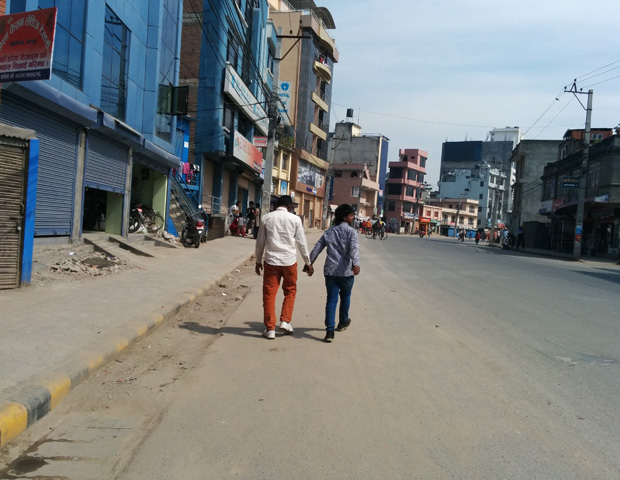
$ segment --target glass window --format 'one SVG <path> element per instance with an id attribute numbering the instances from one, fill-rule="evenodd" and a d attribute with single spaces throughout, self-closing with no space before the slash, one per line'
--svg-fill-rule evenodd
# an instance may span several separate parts
<path id="1" fill-rule="evenodd" d="M 483 199 L 483 194 L 479 194 L 479 199 Z"/>
<path id="2" fill-rule="evenodd" d="M 234 129 L 234 109 L 228 104 L 224 102 L 223 113 L 223 127 L 227 128 L 231 133 Z"/>
<path id="3" fill-rule="evenodd" d="M 238 59 L 238 52 L 237 43 L 231 33 L 228 35 L 227 56 L 227 61 L 232 65 L 235 70 L 237 69 Z"/>
<path id="4" fill-rule="evenodd" d="M 56 75 L 78 88 L 82 88 L 83 53 L 84 49 L 84 22 L 86 1 L 80 0 L 39 0 L 39 8 L 42 9 L 54 7 L 58 7 L 52 71 Z"/>
<path id="5" fill-rule="evenodd" d="M 173 123 L 171 114 L 172 110 L 176 111 L 176 105 L 172 105 L 172 88 L 174 85 L 177 59 L 176 57 L 179 8 L 179 4 L 178 0 L 164 0 L 162 22 L 160 48 L 159 54 L 160 60 L 159 82 L 160 94 L 159 92 L 160 99 L 166 98 L 169 108 L 164 109 L 158 108 L 156 120 L 156 135 L 161 138 L 169 142 L 172 142 Z"/>
<path id="6" fill-rule="evenodd" d="M 281 170 L 286 171 L 288 170 L 289 158 L 289 154 L 285 153 L 283 153 L 281 159 Z"/>
<path id="7" fill-rule="evenodd" d="M 101 109 L 121 120 L 125 120 L 126 110 L 127 84 L 129 49 L 129 31 L 119 18 L 110 8 L 106 7 L 103 54 L 102 76 Z"/>
<path id="8" fill-rule="evenodd" d="M 352 192 L 351 196 L 356 198 L 359 197 L 360 193 L 360 188 L 358 187 L 352 187 Z"/>
<path id="9" fill-rule="evenodd" d="M 395 202 L 391 201 L 389 202 L 388 203 L 388 211 L 392 211 L 392 212 L 396 210 L 395 206 Z"/>

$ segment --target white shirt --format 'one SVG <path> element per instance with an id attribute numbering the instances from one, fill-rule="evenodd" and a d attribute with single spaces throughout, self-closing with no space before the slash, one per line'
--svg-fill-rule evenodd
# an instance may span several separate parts
<path id="1" fill-rule="evenodd" d="M 270 265 L 277 266 L 290 266 L 296 263 L 297 259 L 296 245 L 305 263 L 310 265 L 309 253 L 301 219 L 295 214 L 288 212 L 287 207 L 279 207 L 273 212 L 267 213 L 262 217 L 255 250 L 257 264 L 262 264 L 263 260 Z"/>

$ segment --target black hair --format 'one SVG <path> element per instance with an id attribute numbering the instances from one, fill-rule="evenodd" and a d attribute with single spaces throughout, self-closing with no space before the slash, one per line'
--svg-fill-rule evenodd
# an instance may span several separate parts
<path id="1" fill-rule="evenodd" d="M 356 212 L 350 204 L 342 204 L 336 208 L 335 213 L 335 217 L 334 221 L 336 225 L 337 225 L 343 222 L 347 216 Z"/>
<path id="2" fill-rule="evenodd" d="M 291 196 L 287 195 L 284 195 L 279 197 L 276 204 L 276 208 L 279 207 L 286 207 L 290 206 L 293 202 Z"/>

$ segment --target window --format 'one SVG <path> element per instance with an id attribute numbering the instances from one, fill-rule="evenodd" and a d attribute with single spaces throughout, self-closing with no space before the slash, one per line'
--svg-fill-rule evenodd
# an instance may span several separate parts
<path id="1" fill-rule="evenodd" d="M 469 225 L 473 225 L 474 223 L 474 219 L 472 218 L 468 218 L 468 223 Z"/>
<path id="2" fill-rule="evenodd" d="M 352 172 L 350 172 L 350 177 L 352 178 L 356 178 L 358 177 L 358 173 L 354 171 Z"/>
<path id="3" fill-rule="evenodd" d="M 410 196 L 410 197 L 414 196 L 414 187 L 412 186 L 406 186 L 406 196 Z"/>
<path id="4" fill-rule="evenodd" d="M 388 184 L 387 187 L 387 194 L 390 195 L 401 195 L 402 191 L 402 185 L 396 184 Z"/>
<path id="5" fill-rule="evenodd" d="M 449 209 L 452 209 L 453 207 L 452 203 L 451 205 L 450 203 L 448 206 Z"/>
<path id="6" fill-rule="evenodd" d="M 478 212 L 482 212 L 482 206 L 479 206 L 478 208 Z"/>
<path id="7" fill-rule="evenodd" d="M 335 170 L 334 173 L 334 177 L 338 178 L 342 177 L 342 171 L 338 170 Z"/>
<path id="8" fill-rule="evenodd" d="M 588 171 L 587 186 L 589 188 L 598 188 L 599 178 L 599 170 L 597 169 L 598 170 L 593 170 L 589 172 Z"/>
<path id="9" fill-rule="evenodd" d="M 237 43 L 233 36 L 229 32 L 228 36 L 227 51 L 227 57 L 226 59 L 233 67 L 236 71 L 238 64 L 238 48 Z"/>
<path id="10" fill-rule="evenodd" d="M 456 217 L 455 215 L 451 215 L 451 221 L 454 222 Z"/>
<path id="11" fill-rule="evenodd" d="M 356 186 L 352 187 L 352 191 L 351 196 L 356 198 L 360 196 L 360 187 L 354 187 Z"/>
<path id="12" fill-rule="evenodd" d="M 408 169 L 407 172 L 407 179 L 409 180 L 416 181 L 417 177 L 417 173 L 416 171 L 412 169 Z"/>
<path id="13" fill-rule="evenodd" d="M 225 102 L 224 101 L 223 114 L 223 126 L 231 133 L 234 129 L 234 108 Z"/>
<path id="14" fill-rule="evenodd" d="M 289 154 L 287 153 L 283 153 L 281 157 L 281 170 L 286 171 L 288 170 L 289 160 Z"/>
<path id="15" fill-rule="evenodd" d="M 121 120 L 125 120 L 126 110 L 127 85 L 129 50 L 129 30 L 112 10 L 106 6 L 103 53 L 101 109 Z"/>
<path id="16" fill-rule="evenodd" d="M 474 213 L 475 211 L 475 207 L 473 206 L 469 206 L 469 211 L 470 213 Z"/>
<path id="17" fill-rule="evenodd" d="M 165 0 L 162 19 L 161 36 L 159 58 L 160 56 L 159 79 L 159 106 L 166 99 L 166 103 L 171 106 L 165 109 L 158 108 L 156 120 L 156 135 L 166 141 L 171 143 L 172 137 L 172 131 L 173 123 L 171 114 L 176 112 L 178 106 L 174 106 L 175 112 L 172 112 L 172 98 L 173 86 L 176 60 L 179 7 L 179 2 L 175 0 Z"/>
<path id="18" fill-rule="evenodd" d="M 426 157 L 420 156 L 420 165 L 421 167 L 425 167 L 427 159 Z"/>
<path id="19" fill-rule="evenodd" d="M 480 181 L 480 187 L 484 187 L 484 181 Z"/>
<path id="20" fill-rule="evenodd" d="M 479 194 L 479 198 L 480 200 L 484 198 L 484 195 L 483 194 Z"/>
<path id="21" fill-rule="evenodd" d="M 396 202 L 391 201 L 389 202 L 388 203 L 388 211 L 390 211 L 392 212 L 396 210 L 395 203 Z"/>
<path id="22" fill-rule="evenodd" d="M 85 8 L 86 3 L 82 0 L 39 0 L 39 8 L 42 9 L 54 7 L 58 7 L 54 47 L 52 72 L 59 77 L 78 88 L 82 89 L 82 79 L 84 40 L 84 30 Z"/>

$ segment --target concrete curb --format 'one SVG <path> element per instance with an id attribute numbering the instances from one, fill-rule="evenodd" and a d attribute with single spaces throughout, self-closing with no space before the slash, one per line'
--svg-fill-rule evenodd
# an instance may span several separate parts
<path id="1" fill-rule="evenodd" d="M 140 320 L 131 322 L 116 333 L 108 335 L 98 340 L 93 350 L 89 353 L 75 355 L 61 367 L 43 375 L 32 378 L 27 384 L 9 392 L 8 399 L 0 399 L 0 448 L 12 441 L 38 420 L 46 415 L 59 404 L 68 393 L 100 367 L 115 358 L 130 346 L 154 331 L 160 326 L 175 316 L 184 307 L 192 303 L 198 298 L 204 296 L 212 288 L 219 283 L 234 270 L 238 268 L 251 259 L 251 254 L 247 259 L 243 260 L 226 273 L 195 291 L 181 293 L 180 298 L 176 303 L 160 311 L 150 311 Z"/>

